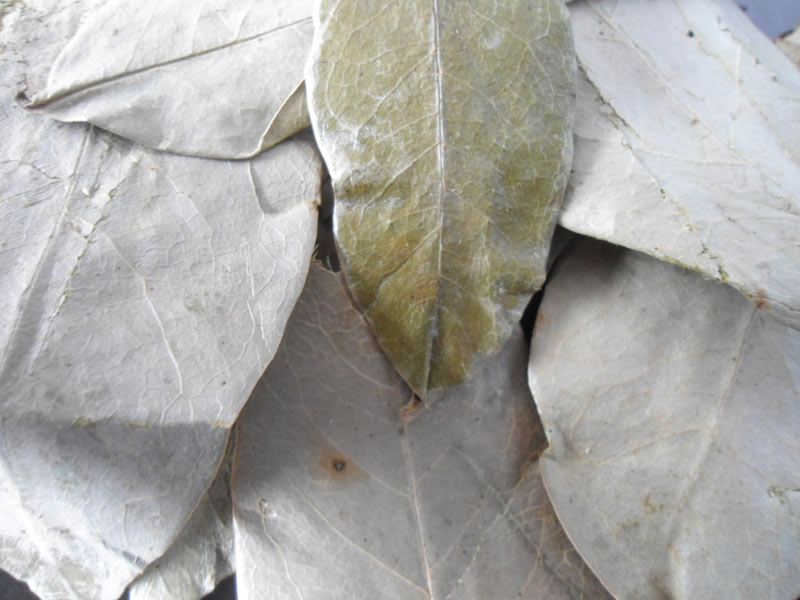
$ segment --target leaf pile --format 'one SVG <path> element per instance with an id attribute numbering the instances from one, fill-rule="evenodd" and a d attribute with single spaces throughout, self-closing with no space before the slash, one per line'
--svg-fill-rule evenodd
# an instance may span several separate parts
<path id="1" fill-rule="evenodd" d="M 0 440 L 0 567 L 26 582 L 41 599 L 197 599 L 235 571 L 238 598 L 631 598 L 795 598 L 800 592 L 800 402 L 800 152 L 800 70 L 728 0 L 621 2 L 614 0 L 478 0 L 301 2 L 30 0 L 0 7 Z M 330 207 L 317 208 L 332 186 L 337 275 L 312 262 L 318 223 L 330 222 Z M 529 347 L 517 323 L 533 292 L 545 283 Z"/>

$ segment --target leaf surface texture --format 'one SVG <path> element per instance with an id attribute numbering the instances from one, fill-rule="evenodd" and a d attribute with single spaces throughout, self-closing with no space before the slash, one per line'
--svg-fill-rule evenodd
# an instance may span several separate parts
<path id="1" fill-rule="evenodd" d="M 243 3 L 232 0 L 175 1 L 145 0 L 133 3 L 123 0 L 113 0 L 92 11 L 59 54 L 44 89 L 31 89 L 32 100 L 29 107 L 64 121 L 86 121 L 153 148 L 183 154 L 219 158 L 248 158 L 309 125 L 302 84 L 304 65 L 312 40 L 311 0 L 295 0 Z"/>
<path id="2" fill-rule="evenodd" d="M 575 60 L 567 11 L 559 0 L 526 0 L 495 3 L 441 0 L 385 3 L 377 10 L 366 1 L 322 1 L 316 20 L 315 40 L 306 72 L 311 117 L 318 143 L 331 175 L 336 200 L 334 221 L 335 233 L 349 286 L 396 369 L 421 397 L 465 380 L 479 358 L 496 352 L 510 334 L 530 296 L 543 280 L 547 251 L 569 171 L 571 157 Z"/>
<path id="3" fill-rule="evenodd" d="M 800 332 L 758 309 L 731 288 L 639 253 L 585 239 L 561 258 L 543 296 L 533 340 L 529 370 L 530 384 L 551 445 L 540 460 L 545 485 L 569 537 L 615 598 L 630 599 L 737 597 L 775 599 L 794 597 L 800 587 L 800 491 L 800 464 L 796 458 L 800 424 Z"/>
<path id="4" fill-rule="evenodd" d="M 729 284 L 796 327 L 800 326 L 800 165 L 800 71 L 747 18 L 735 3 L 728 0 L 666 0 L 655 4 L 594 0 L 571 3 L 578 59 L 587 77 L 579 80 L 574 170 L 559 223 L 574 231 L 635 249 L 695 270 Z"/>
<path id="5" fill-rule="evenodd" d="M 198 504 L 179 536 L 166 552 L 149 566 L 128 588 L 128 600 L 197 600 L 212 592 L 220 582 L 234 572 L 231 484 L 230 478 L 235 435 L 230 437 L 226 454 L 214 480 Z"/>
<path id="6" fill-rule="evenodd" d="M 0 566 L 30 585 L 40 597 L 117 599 L 127 584 L 172 544 L 213 478 L 221 459 L 231 425 L 277 347 L 288 315 L 303 285 L 314 240 L 321 163 L 310 139 L 291 140 L 249 161 L 216 161 L 155 152 L 86 125 L 66 125 L 29 113 L 13 102 L 19 83 L 40 78 L 46 71 L 37 60 L 49 61 L 92 4 L 68 2 L 18 6 L 4 17 L 0 61 L 1 154 L 0 207 L 0 388 L 4 392 L 0 408 L 0 503 L 6 514 L 0 521 Z"/>
<path id="7" fill-rule="evenodd" d="M 541 448 L 542 433 L 525 380 L 526 343 L 518 330 L 499 354 L 485 363 L 479 377 L 454 389 L 413 421 L 404 423 L 400 412 L 410 393 L 392 369 L 345 290 L 342 278 L 313 265 L 305 289 L 291 318 L 282 347 L 242 413 L 233 480 L 238 595 L 241 600 L 266 597 L 283 598 L 468 599 L 503 598 L 609 598 L 574 552 L 548 505 L 535 460 Z"/>

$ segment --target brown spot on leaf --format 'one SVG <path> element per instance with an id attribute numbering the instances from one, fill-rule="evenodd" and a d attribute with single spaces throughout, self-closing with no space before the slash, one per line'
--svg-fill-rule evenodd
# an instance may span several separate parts
<path id="1" fill-rule="evenodd" d="M 536 320 L 535 319 L 534 329 L 539 329 L 547 326 L 551 324 L 551 320 L 545 316 L 541 310 L 537 313 Z"/>
<path id="2" fill-rule="evenodd" d="M 768 308 L 769 304 L 766 297 L 766 293 L 762 288 L 758 288 L 753 296 L 753 300 L 755 304 L 758 309 Z"/>
<path id="3" fill-rule="evenodd" d="M 645 514 L 648 515 L 655 513 L 663 507 L 652 502 L 648 494 L 643 501 L 643 506 Z"/>
<path id="4" fill-rule="evenodd" d="M 400 411 L 402 420 L 405 422 L 411 422 L 422 413 L 424 407 L 424 403 L 418 395 L 414 394 L 410 400 L 402 407 Z"/>
<path id="5" fill-rule="evenodd" d="M 326 444 L 320 450 L 317 463 L 310 468 L 310 475 L 314 481 L 322 485 L 348 485 L 367 478 L 367 473 L 350 458 L 338 448 L 330 444 Z"/>

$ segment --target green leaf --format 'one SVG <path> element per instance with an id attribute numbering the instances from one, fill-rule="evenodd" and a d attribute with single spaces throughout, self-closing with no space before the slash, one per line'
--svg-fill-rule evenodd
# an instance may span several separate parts
<path id="1" fill-rule="evenodd" d="M 312 123 L 332 178 L 336 200 L 335 231 L 349 287 L 397 370 L 420 395 L 464 381 L 479 357 L 495 353 L 510 334 L 532 292 L 540 285 L 556 215 L 561 203 L 571 161 L 575 60 L 568 14 L 560 0 L 527 0 L 498 3 L 426 1 L 388 3 L 379 11 L 365 11 L 363 4 L 352 0 L 324 1 L 315 17 L 317 27 L 306 74 Z"/>

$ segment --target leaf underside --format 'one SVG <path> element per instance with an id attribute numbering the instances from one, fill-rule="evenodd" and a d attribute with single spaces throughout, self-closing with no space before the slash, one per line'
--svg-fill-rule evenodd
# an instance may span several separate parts
<path id="1" fill-rule="evenodd" d="M 519 598 L 542 600 L 573 598 L 604 600 L 609 597 L 568 542 L 546 499 L 536 460 L 543 443 L 542 432 L 525 379 L 526 344 L 518 328 L 498 355 L 484 362 L 479 376 L 453 390 L 417 419 L 405 424 L 400 411 L 410 392 L 394 372 L 347 293 L 342 278 L 312 264 L 306 286 L 288 325 L 284 342 L 241 416 L 233 481 L 238 597 L 242 600 L 261 598 L 373 598 L 382 600 Z"/>
<path id="2" fill-rule="evenodd" d="M 128 600 L 196 600 L 212 592 L 220 581 L 234 573 L 231 485 L 230 475 L 236 435 L 230 435 L 226 453 L 214 479 L 176 540 L 164 554 L 150 565 L 128 588 Z"/>
<path id="3" fill-rule="evenodd" d="M 562 256 L 544 294 L 532 343 L 529 370 L 531 385 L 551 446 L 540 460 L 545 484 L 561 521 L 581 554 L 616 598 L 656 600 L 663 598 L 794 598 L 800 588 L 800 464 L 796 458 L 799 432 L 800 332 L 754 306 L 732 288 L 639 253 L 586 239 Z"/>
<path id="4" fill-rule="evenodd" d="M 113 0 L 87 14 L 87 18 L 56 59 L 44 89 L 28 90 L 33 99 L 28 108 L 67 122 L 86 121 L 149 147 L 186 155 L 231 159 L 249 158 L 309 126 L 302 85 L 303 68 L 312 39 L 311 0 L 272 0 L 268 2 L 242 3 L 235 0 L 183 1 L 142 0 L 133 4 L 125 0 Z"/>
<path id="5" fill-rule="evenodd" d="M 768 309 L 798 329 L 800 323 L 800 193 L 800 72 L 747 18 L 736 3 L 725 0 L 645 3 L 599 0 L 571 4 L 578 59 L 585 77 L 579 77 L 573 170 L 559 224 L 575 232 L 612 242 L 695 270 L 735 287 L 760 307 Z"/>
<path id="6" fill-rule="evenodd" d="M 60 123 L 25 110 L 13 100 L 23 82 L 39 78 L 81 17 L 95 9 L 91 3 L 68 0 L 41 9 L 29 3 L 13 7 L 0 28 L 0 155 L 0 391 L 0 503 L 6 514 L 0 520 L 0 567 L 23 580 L 42 598 L 88 598 L 115 600 L 135 577 L 171 545 L 215 475 L 233 422 L 278 345 L 287 318 L 302 287 L 313 245 L 322 164 L 310 138 L 294 139 L 246 161 L 217 161 L 153 151 L 90 126 Z"/>

